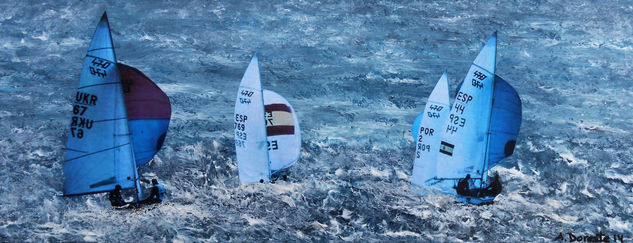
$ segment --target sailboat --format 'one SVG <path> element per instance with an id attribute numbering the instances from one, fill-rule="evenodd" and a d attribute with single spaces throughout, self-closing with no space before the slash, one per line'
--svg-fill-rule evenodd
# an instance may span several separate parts
<path id="1" fill-rule="evenodd" d="M 427 165 L 434 164 L 435 168 L 427 172 L 426 176 L 414 181 L 425 181 L 424 185 L 446 184 L 446 180 L 454 183 L 469 176 L 467 192 L 457 192 L 457 202 L 473 204 L 483 204 L 492 203 L 497 194 L 487 192 L 488 171 L 507 157 L 513 154 L 522 118 L 520 99 L 515 89 L 503 79 L 495 74 L 497 35 L 495 31 L 474 61 L 463 82 L 459 85 L 453 105 L 448 114 L 443 119 L 440 131 L 440 139 L 432 141 L 439 149 L 436 157 L 424 161 Z M 446 191 L 446 187 L 439 187 Z"/>
<path id="2" fill-rule="evenodd" d="M 90 194 L 111 191 L 118 185 L 123 189 L 136 189 L 136 199 L 138 203 L 141 192 L 137 167 L 150 161 L 163 144 L 171 113 L 171 106 L 165 93 L 148 78 L 138 70 L 123 64 L 117 64 L 111 36 L 107 15 L 105 11 L 98 24 L 86 56 L 73 105 L 73 113 L 66 148 L 64 167 L 64 196 Z"/>
<path id="3" fill-rule="evenodd" d="M 257 53 L 251 60 L 240 83 L 235 104 L 234 126 L 236 153 L 240 183 L 269 182 L 272 175 L 294 164 L 300 158 L 301 135 L 298 120 L 294 110 L 287 100 L 280 95 L 272 91 L 262 89 Z"/>

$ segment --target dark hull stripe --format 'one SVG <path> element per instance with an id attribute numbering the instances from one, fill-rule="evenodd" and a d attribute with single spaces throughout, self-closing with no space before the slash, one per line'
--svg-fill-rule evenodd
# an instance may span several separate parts
<path id="1" fill-rule="evenodd" d="M 265 105 L 265 111 L 267 112 L 280 111 L 291 112 L 290 107 L 284 104 L 272 104 L 268 105 Z"/>

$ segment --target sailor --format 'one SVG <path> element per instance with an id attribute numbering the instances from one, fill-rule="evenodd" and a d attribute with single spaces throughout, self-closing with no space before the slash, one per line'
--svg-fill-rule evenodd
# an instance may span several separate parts
<path id="1" fill-rule="evenodd" d="M 502 191 L 502 187 L 498 173 L 495 173 L 494 178 L 491 183 L 486 189 L 486 190 L 488 194 L 496 196 L 497 195 Z"/>
<path id="2" fill-rule="evenodd" d="M 152 179 L 152 181 L 153 187 L 152 187 L 150 195 L 145 199 L 141 201 L 141 204 L 151 204 L 163 202 L 161 201 L 164 200 L 165 189 L 163 185 L 158 183 L 157 179 Z"/>
<path id="3" fill-rule="evenodd" d="M 469 193 L 469 181 L 471 177 L 470 174 L 467 174 L 466 177 L 459 180 L 456 188 L 457 194 L 462 195 L 468 195 Z"/>
<path id="4" fill-rule="evenodd" d="M 119 207 L 124 206 L 127 204 L 123 199 L 121 195 L 121 187 L 120 185 L 116 185 L 114 190 L 110 191 L 109 194 L 109 199 L 113 207 Z"/>

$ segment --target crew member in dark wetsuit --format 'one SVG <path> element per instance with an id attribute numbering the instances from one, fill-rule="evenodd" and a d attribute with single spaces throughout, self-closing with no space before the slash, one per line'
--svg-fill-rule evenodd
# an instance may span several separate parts
<path id="1" fill-rule="evenodd" d="M 469 190 L 469 186 L 470 174 L 467 174 L 465 178 L 459 180 L 456 188 L 457 194 L 460 195 L 468 196 L 470 194 Z"/>
<path id="2" fill-rule="evenodd" d="M 160 203 L 164 199 L 165 189 L 163 185 L 158 183 L 157 179 L 152 179 L 152 182 L 153 186 L 150 193 L 149 197 L 145 199 L 140 202 L 142 204 L 149 204 Z"/>
<path id="3" fill-rule="evenodd" d="M 502 190 L 502 187 L 500 179 L 498 173 L 495 173 L 494 179 L 493 180 L 490 185 L 486 188 L 486 192 L 488 195 L 495 196 L 499 194 Z"/>
<path id="4" fill-rule="evenodd" d="M 112 206 L 115 207 L 125 206 L 127 204 L 123 199 L 121 195 L 121 187 L 120 185 L 116 185 L 114 190 L 110 191 L 109 194 L 109 199 L 111 203 Z"/>

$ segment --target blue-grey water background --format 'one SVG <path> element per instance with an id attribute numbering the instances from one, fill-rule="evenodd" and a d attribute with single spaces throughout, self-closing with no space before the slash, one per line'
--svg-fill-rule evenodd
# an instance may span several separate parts
<path id="1" fill-rule="evenodd" d="M 630 1 L 300 1 L 193 1 L 117 1 L 2 1 L 0 19 L 0 241 L 258 241 L 262 240 L 407 241 L 546 241 L 569 231 L 577 235 L 620 234 L 633 239 L 633 123 L 633 72 L 633 7 Z M 108 13 L 118 60 L 142 70 L 170 96 L 173 112 L 165 145 L 152 163 L 139 169 L 145 178 L 157 177 L 168 189 L 166 204 L 135 211 L 113 211 L 104 194 L 62 198 L 64 148 L 71 114 L 71 102 L 94 27 L 105 9 Z M 447 70 L 452 94 L 487 38 L 494 30 L 499 30 L 497 72 L 516 88 L 523 102 L 523 122 L 515 154 L 495 169 L 505 181 L 505 188 L 492 205 L 478 207 L 455 204 L 454 197 L 431 191 L 419 196 L 411 193 L 409 180 L 415 146 L 409 129 L 439 77 Z M 299 115 L 303 138 L 301 159 L 288 171 L 290 180 L 267 184 L 240 185 L 237 179 L 232 118 L 238 83 L 254 51 L 259 53 L 263 86 L 286 97 Z"/>

